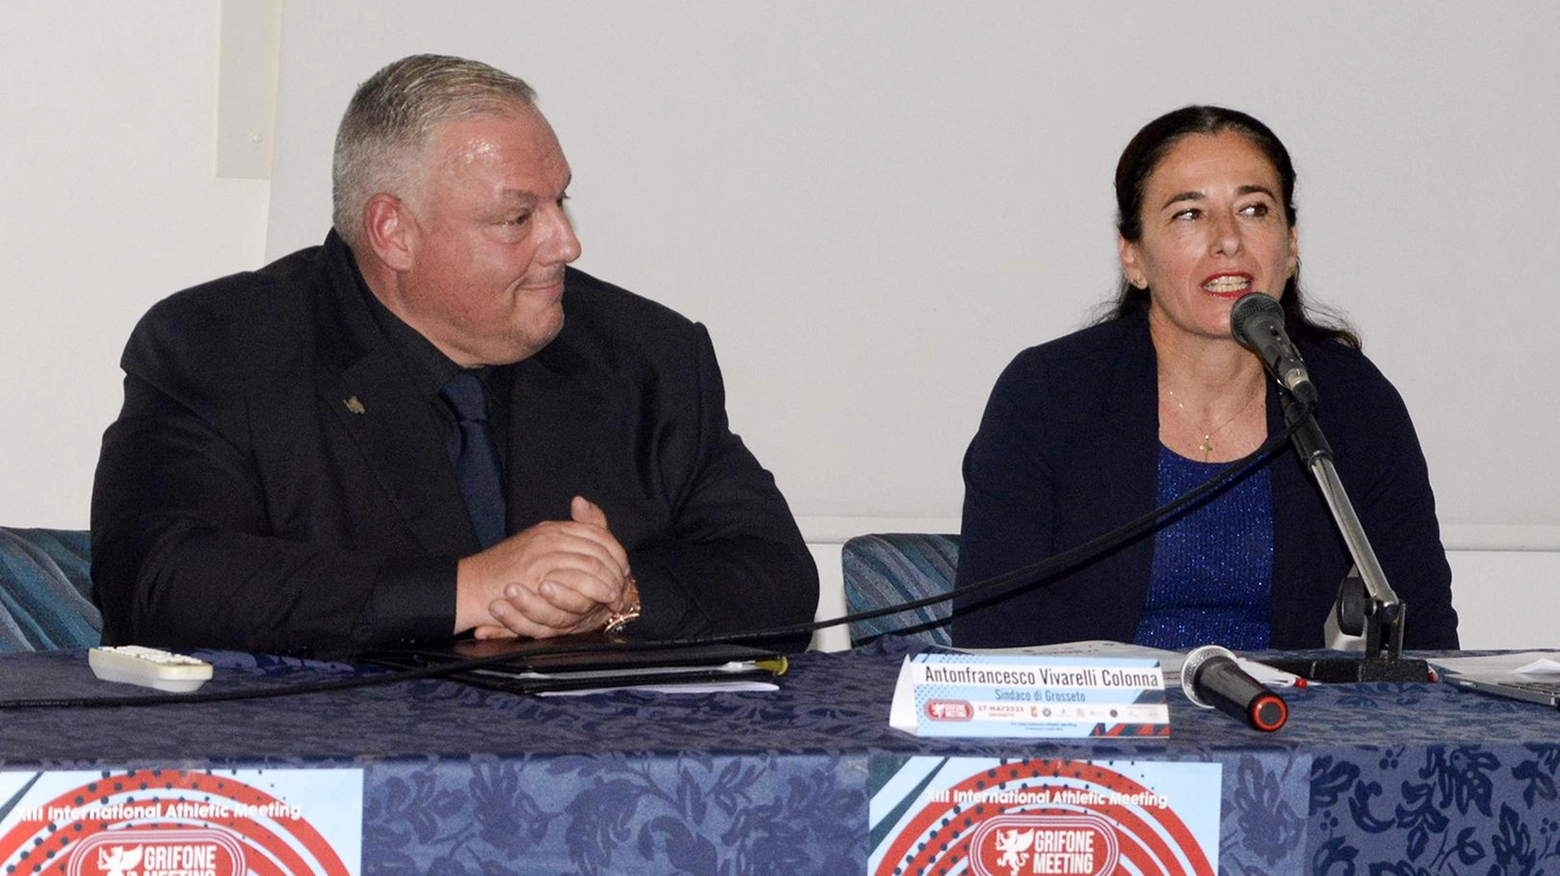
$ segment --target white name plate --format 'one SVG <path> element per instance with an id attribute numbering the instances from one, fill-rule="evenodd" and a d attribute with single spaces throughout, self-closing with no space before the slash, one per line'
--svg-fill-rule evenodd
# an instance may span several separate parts
<path id="1" fill-rule="evenodd" d="M 1013 737 L 1168 736 L 1170 731 L 1164 678 L 1158 659 L 1127 657 L 946 653 L 930 652 L 908 657 L 902 665 L 891 709 L 890 726 L 920 736 L 975 737 Z"/>

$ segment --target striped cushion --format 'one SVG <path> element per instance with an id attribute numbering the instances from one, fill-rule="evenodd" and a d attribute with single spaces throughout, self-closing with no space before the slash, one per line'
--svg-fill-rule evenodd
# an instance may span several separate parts
<path id="1" fill-rule="evenodd" d="M 101 643 L 101 615 L 91 601 L 89 532 L 79 530 L 15 529 L 0 527 L 0 652 L 87 648 Z"/>
<path id="2" fill-rule="evenodd" d="M 958 539 L 955 535 L 907 533 L 866 534 L 851 538 L 843 546 L 842 561 L 847 609 L 851 614 L 939 594 L 951 593 L 958 556 Z M 947 645 L 951 642 L 946 622 L 950 614 L 950 604 L 943 601 L 919 609 L 851 623 L 849 629 L 853 646 L 885 632 L 903 633 L 929 643 Z"/>

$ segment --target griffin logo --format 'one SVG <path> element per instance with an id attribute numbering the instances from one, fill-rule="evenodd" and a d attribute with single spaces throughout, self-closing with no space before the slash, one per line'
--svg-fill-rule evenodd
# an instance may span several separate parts
<path id="1" fill-rule="evenodd" d="M 243 876 L 247 873 L 243 848 L 224 832 L 206 829 L 153 829 L 123 828 L 103 832 L 85 839 L 72 850 L 67 869 L 69 876 Z"/>
<path id="2" fill-rule="evenodd" d="M 138 866 L 144 853 L 144 848 L 139 846 L 134 847 L 128 850 L 124 847 L 116 845 L 109 849 L 99 849 L 97 865 L 105 876 L 130 876 Z"/>
<path id="3" fill-rule="evenodd" d="M 1041 815 L 1011 814 L 990 818 L 976 831 L 972 840 L 971 870 L 979 876 L 1020 876 L 1024 874 L 1067 874 L 1071 876 L 1098 876 L 1115 872 L 1120 853 L 1117 838 L 1109 822 L 1096 815 Z"/>
<path id="4" fill-rule="evenodd" d="M 974 716 L 973 706 L 969 702 L 953 700 L 930 700 L 924 706 L 925 714 L 929 719 L 939 721 L 971 721 Z"/>

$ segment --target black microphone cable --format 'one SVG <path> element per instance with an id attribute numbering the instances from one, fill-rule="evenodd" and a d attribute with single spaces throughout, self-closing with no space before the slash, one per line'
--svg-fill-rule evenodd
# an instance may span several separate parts
<path id="1" fill-rule="evenodd" d="M 1014 570 L 994 576 L 959 589 L 962 598 L 991 593 L 987 601 L 996 601 L 1019 592 L 1024 587 L 1012 585 L 1033 583 L 1102 555 L 1137 537 L 1159 523 L 1229 484 L 1282 450 L 1301 425 L 1298 421 L 1288 425 L 1249 454 L 1233 461 L 1207 481 L 1165 504 L 1117 528 L 1068 550 Z M 846 615 L 837 618 L 758 630 L 679 640 L 683 644 L 739 642 L 752 639 L 796 635 L 829 627 L 882 617 L 931 605 L 952 599 L 954 594 L 949 592 Z M 918 631 L 950 622 L 951 616 L 940 623 L 919 622 L 908 627 L 874 635 L 864 642 L 910 630 Z"/>
<path id="2" fill-rule="evenodd" d="M 697 645 L 734 644 L 795 635 L 900 613 L 953 599 L 952 591 L 833 618 L 724 634 L 649 641 L 565 642 L 528 649 L 523 655 L 509 652 L 408 669 L 393 670 L 320 682 L 232 691 L 146 694 L 119 697 L 0 699 L 0 709 L 166 705 L 259 699 L 343 690 L 447 676 L 523 659 L 576 655 L 674 650 Z M 1304 420 L 1298 418 L 1251 453 L 1231 463 L 1201 485 L 1119 527 L 1071 549 L 959 589 L 963 598 L 991 593 L 987 601 L 998 601 L 1065 569 L 1103 555 L 1242 476 L 1284 446 Z M 864 641 L 951 622 L 951 616 L 937 624 L 918 623 L 902 629 L 875 635 Z"/>
<path id="3" fill-rule="evenodd" d="M 166 705 L 265 699 L 353 689 L 440 677 L 526 660 L 567 656 L 603 655 L 633 651 L 679 650 L 692 644 L 719 643 L 714 639 L 659 640 L 652 641 L 598 640 L 581 641 L 568 636 L 553 640 L 531 640 L 540 644 L 521 653 L 510 651 L 402 669 L 394 669 L 298 684 L 279 683 L 275 685 L 242 690 L 220 691 L 169 692 L 97 697 L 47 697 L 16 699 L 0 699 L 0 710 L 30 708 L 73 708 Z M 362 664 L 378 665 L 373 659 L 362 661 L 321 661 L 325 663 L 360 668 Z"/>

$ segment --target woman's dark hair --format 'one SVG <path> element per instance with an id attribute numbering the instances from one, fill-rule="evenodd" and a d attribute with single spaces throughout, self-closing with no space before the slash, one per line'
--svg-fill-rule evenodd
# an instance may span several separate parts
<path id="1" fill-rule="evenodd" d="M 1290 226 L 1296 225 L 1297 211 L 1294 201 L 1296 175 L 1288 150 L 1266 125 L 1246 113 L 1218 106 L 1189 106 L 1165 114 L 1145 125 L 1131 140 L 1118 161 L 1115 177 L 1118 232 L 1129 242 L 1137 242 L 1142 236 L 1142 209 L 1147 181 L 1169 151 L 1182 139 L 1193 134 L 1217 134 L 1231 130 L 1245 137 L 1264 154 L 1280 178 L 1285 216 Z M 1325 323 L 1311 315 L 1301 290 L 1298 265 L 1287 281 L 1279 300 L 1286 316 L 1286 331 L 1296 339 L 1337 341 L 1358 348 L 1358 336 L 1334 314 L 1327 314 Z M 1148 309 L 1150 294 L 1147 289 L 1138 289 L 1122 277 L 1116 299 L 1106 319 L 1117 318 Z"/>

